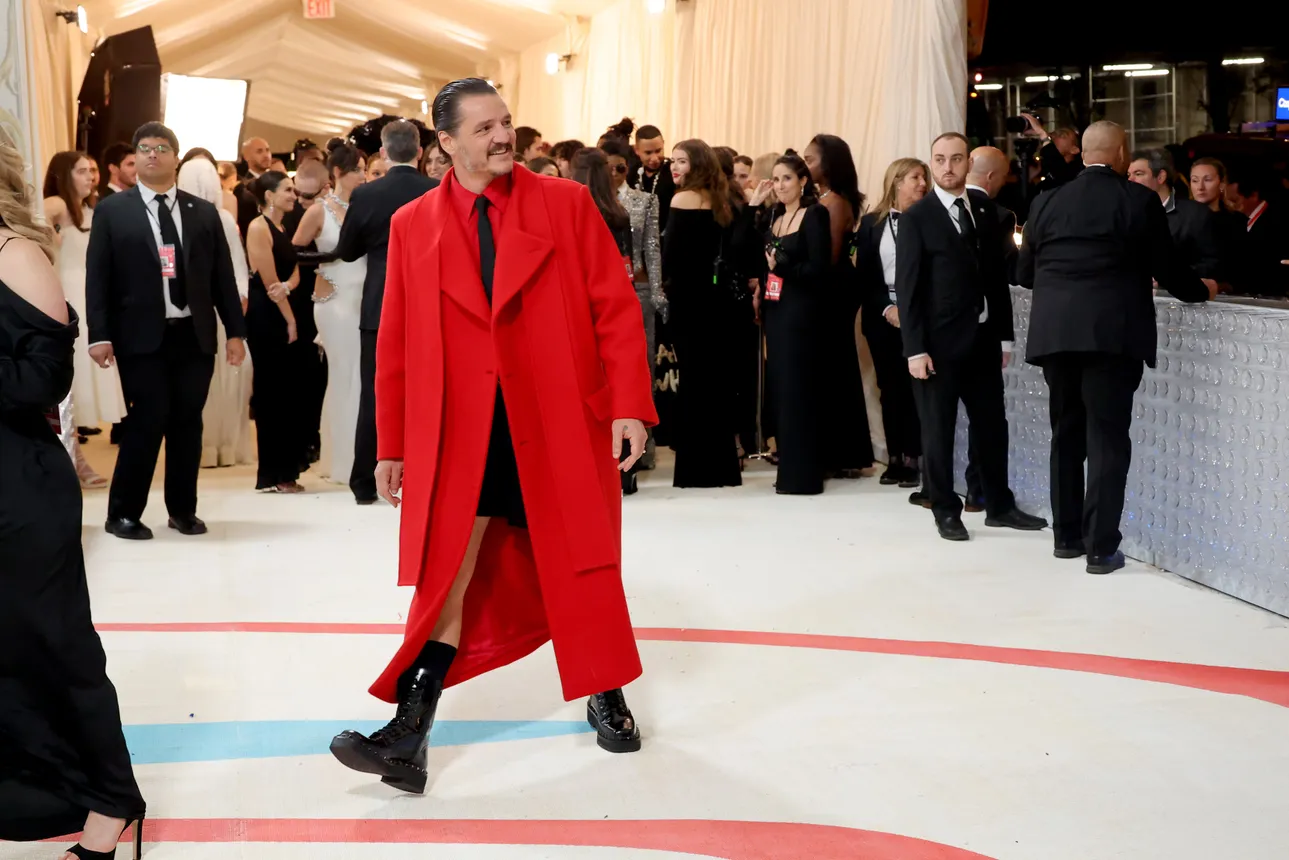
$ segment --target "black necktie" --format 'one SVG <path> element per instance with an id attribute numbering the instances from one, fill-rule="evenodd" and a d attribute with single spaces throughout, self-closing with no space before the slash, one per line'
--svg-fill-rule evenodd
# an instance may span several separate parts
<path id="1" fill-rule="evenodd" d="M 187 308 L 186 284 L 183 263 L 183 252 L 177 227 L 171 214 L 168 195 L 157 195 L 156 199 L 162 244 L 173 246 L 175 258 L 175 275 L 169 279 L 168 291 L 172 304 L 181 311 Z"/>
<path id="2" fill-rule="evenodd" d="M 957 198 L 954 203 L 958 213 L 958 223 L 962 237 L 974 252 L 978 250 L 978 241 L 976 228 L 963 198 Z"/>
<path id="3" fill-rule="evenodd" d="M 486 296 L 491 305 L 493 290 L 493 278 L 496 254 L 492 228 L 487 212 L 490 200 L 481 194 L 476 200 L 477 224 L 478 232 L 480 259 L 480 272 Z"/>

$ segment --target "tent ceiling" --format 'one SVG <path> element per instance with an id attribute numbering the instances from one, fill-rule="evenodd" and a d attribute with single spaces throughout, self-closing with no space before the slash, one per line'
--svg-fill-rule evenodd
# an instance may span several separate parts
<path id="1" fill-rule="evenodd" d="M 334 0 L 335 18 L 324 20 L 305 20 L 302 0 L 85 0 L 91 26 L 106 36 L 151 25 L 165 71 L 209 77 L 239 78 L 252 81 L 247 115 L 254 119 L 317 134 L 335 134 L 380 113 L 419 113 L 419 104 L 447 80 L 468 75 L 496 76 L 501 60 L 563 31 L 573 17 L 592 15 L 614 0 L 458 0 L 449 4 L 435 0 Z"/>

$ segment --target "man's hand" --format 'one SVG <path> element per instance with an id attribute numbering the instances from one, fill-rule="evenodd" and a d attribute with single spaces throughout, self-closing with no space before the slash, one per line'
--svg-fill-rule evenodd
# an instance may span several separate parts
<path id="1" fill-rule="evenodd" d="M 246 355 L 245 342 L 240 338 L 230 338 L 226 344 L 226 355 L 229 366 L 240 367 L 244 362 Z"/>
<path id="2" fill-rule="evenodd" d="M 887 322 L 897 329 L 900 328 L 900 322 L 898 308 L 894 305 L 890 305 L 884 310 L 883 315 Z"/>
<path id="3" fill-rule="evenodd" d="M 635 419 L 615 419 L 612 426 L 613 440 L 613 455 L 615 460 L 619 460 L 619 469 L 624 472 L 629 471 L 639 460 L 644 455 L 647 438 L 647 431 L 642 421 Z M 622 457 L 624 440 L 629 440 L 630 446 L 630 454 L 624 461 Z"/>
<path id="4" fill-rule="evenodd" d="M 115 362 L 113 345 L 110 343 L 101 343 L 90 347 L 89 350 L 90 357 L 103 369 L 110 368 Z"/>
<path id="5" fill-rule="evenodd" d="M 383 460 L 378 462 L 374 475 L 376 482 L 377 492 L 380 497 L 396 508 L 401 504 L 400 492 L 402 487 L 403 467 L 403 460 Z"/>
<path id="6" fill-rule="evenodd" d="M 927 380 L 934 372 L 933 363 L 929 355 L 926 355 L 908 359 L 909 372 L 913 378 Z"/>

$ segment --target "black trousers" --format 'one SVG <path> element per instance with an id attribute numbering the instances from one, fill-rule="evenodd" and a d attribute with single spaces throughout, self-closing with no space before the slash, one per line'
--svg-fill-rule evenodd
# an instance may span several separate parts
<path id="1" fill-rule="evenodd" d="M 900 330 L 884 321 L 871 325 L 866 335 L 881 395 L 880 402 L 889 463 L 901 466 L 903 457 L 916 458 L 922 455 L 921 428 L 913 394 L 913 385 L 916 381 L 909 375 L 907 360 L 904 356 Z"/>
<path id="2" fill-rule="evenodd" d="M 944 360 L 935 363 L 935 374 L 926 380 L 912 380 L 922 428 L 924 489 L 930 497 L 934 514 L 938 519 L 961 515 L 962 503 L 954 490 L 954 441 L 959 400 L 963 403 L 978 443 L 974 447 L 987 515 L 1001 516 L 1016 507 L 1014 497 L 1008 486 L 1008 426 L 1006 420 L 1000 342 L 983 333 L 976 341 L 970 354 L 956 361 Z"/>
<path id="3" fill-rule="evenodd" d="M 362 500 L 375 499 L 377 495 L 374 473 L 377 462 L 377 442 L 374 383 L 375 379 L 377 330 L 360 330 L 361 355 L 360 361 L 361 391 L 357 426 L 355 436 L 355 454 L 349 484 L 356 499 Z"/>
<path id="4" fill-rule="evenodd" d="M 142 520 L 163 439 L 166 453 L 164 491 L 165 504 L 170 517 L 195 516 L 197 505 L 197 485 L 202 449 L 202 413 L 211 384 L 215 357 L 201 352 L 190 317 L 168 322 L 161 348 L 153 354 L 117 356 L 117 366 L 129 414 L 122 425 L 118 456 L 110 489 L 108 517 Z"/>
<path id="5" fill-rule="evenodd" d="M 1051 496 L 1055 542 L 1075 546 L 1082 544 L 1089 555 L 1106 556 L 1118 550 L 1122 537 L 1119 527 L 1123 510 L 1132 446 L 1130 435 L 1134 394 L 1142 378 L 1144 365 L 1140 359 L 1101 353 L 1066 353 L 1047 357 L 1042 366 L 1050 393 L 1050 417 L 1053 434 L 1051 454 Z M 1087 462 L 1086 496 L 1084 466 Z"/>

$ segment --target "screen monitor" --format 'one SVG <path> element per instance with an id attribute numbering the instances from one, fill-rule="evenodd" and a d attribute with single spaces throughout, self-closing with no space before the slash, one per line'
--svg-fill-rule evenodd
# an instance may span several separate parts
<path id="1" fill-rule="evenodd" d="M 1277 91 L 1276 113 L 1275 116 L 1277 121 L 1289 121 L 1289 87 L 1280 87 Z"/>

